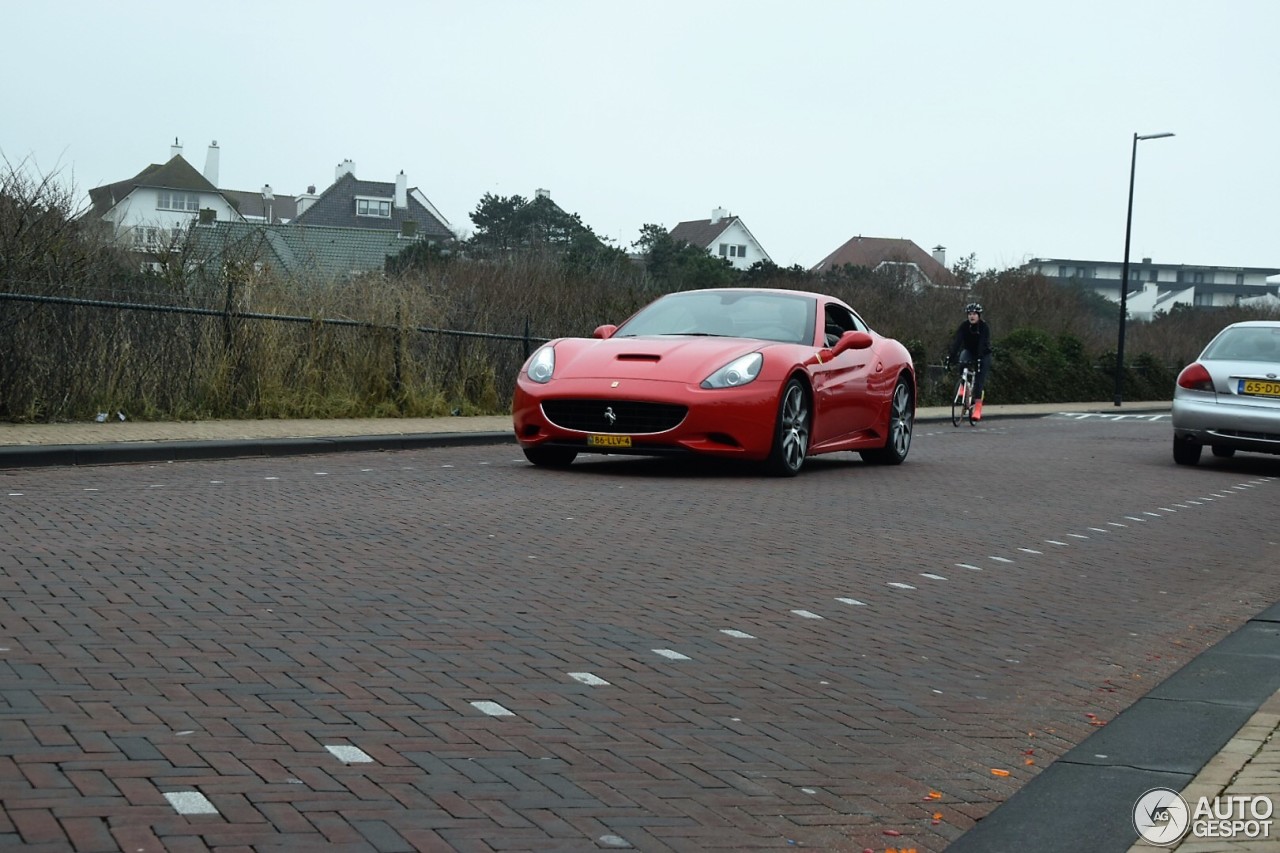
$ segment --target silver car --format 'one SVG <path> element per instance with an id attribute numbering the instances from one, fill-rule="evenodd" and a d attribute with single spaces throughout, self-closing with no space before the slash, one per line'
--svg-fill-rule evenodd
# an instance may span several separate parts
<path id="1" fill-rule="evenodd" d="M 1203 446 L 1208 445 L 1216 457 L 1231 457 L 1237 450 L 1280 455 L 1280 321 L 1249 321 L 1228 325 L 1213 338 L 1195 362 L 1184 368 L 1177 378 L 1172 405 L 1172 420 L 1174 431 L 1173 454 L 1176 464 L 1197 465 Z"/>

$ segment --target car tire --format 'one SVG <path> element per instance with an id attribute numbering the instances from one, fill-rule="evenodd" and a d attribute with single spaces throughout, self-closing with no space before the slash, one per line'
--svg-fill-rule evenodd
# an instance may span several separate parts
<path id="1" fill-rule="evenodd" d="M 791 378 L 785 386 L 779 404 L 772 449 L 766 463 L 770 472 L 778 476 L 791 477 L 797 475 L 801 469 L 808 452 L 812 417 L 806 388 L 798 378 Z"/>
<path id="2" fill-rule="evenodd" d="M 523 451 L 528 461 L 536 466 L 552 468 L 565 468 L 569 467 L 578 454 L 575 450 L 559 447 L 536 446 L 524 448 Z"/>
<path id="3" fill-rule="evenodd" d="M 1232 447 L 1217 445 L 1212 445 L 1211 448 L 1212 456 L 1220 458 L 1230 458 L 1235 455 L 1236 449 Z"/>
<path id="4" fill-rule="evenodd" d="M 914 423 L 914 408 L 911 387 L 906 377 L 900 377 L 894 389 L 890 404 L 886 443 L 884 447 L 860 452 L 862 459 L 869 463 L 894 465 L 901 464 L 907 457 L 910 447 Z"/>
<path id="5" fill-rule="evenodd" d="M 1194 440 L 1182 439 L 1175 437 L 1173 441 L 1173 457 L 1176 464 L 1192 466 L 1197 465 L 1201 457 L 1202 445 Z"/>

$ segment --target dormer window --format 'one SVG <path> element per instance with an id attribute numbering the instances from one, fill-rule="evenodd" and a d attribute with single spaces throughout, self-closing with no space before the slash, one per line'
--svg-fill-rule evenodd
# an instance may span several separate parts
<path id="1" fill-rule="evenodd" d="M 197 212 L 199 208 L 199 199 L 198 194 L 194 193 L 162 190 L 158 192 L 157 209 L 190 212 Z"/>
<path id="2" fill-rule="evenodd" d="M 391 218 L 391 199 L 366 198 L 356 197 L 356 216 L 383 218 Z"/>

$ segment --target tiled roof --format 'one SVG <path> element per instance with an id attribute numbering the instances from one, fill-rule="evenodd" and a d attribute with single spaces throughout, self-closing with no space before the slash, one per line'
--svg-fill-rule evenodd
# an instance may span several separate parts
<path id="1" fill-rule="evenodd" d="M 713 223 L 711 219 L 679 222 L 676 227 L 671 230 L 670 237 L 676 241 L 683 241 L 699 248 L 707 249 L 716 243 L 718 237 L 735 222 L 739 220 L 737 216 L 726 216 Z"/>
<path id="2" fill-rule="evenodd" d="M 864 237 L 859 235 L 849 240 L 812 268 L 815 273 L 848 265 L 875 269 L 885 263 L 914 263 L 935 285 L 951 285 L 957 283 L 954 275 L 927 252 L 909 239 Z"/>
<path id="3" fill-rule="evenodd" d="M 151 164 L 132 178 L 89 190 L 93 213 L 104 214 L 139 187 L 147 187 L 218 193 L 218 189 L 180 155 L 175 155 L 165 164 Z"/>
<path id="4" fill-rule="evenodd" d="M 194 227 L 191 233 L 193 255 L 207 261 L 233 258 L 258 262 L 294 277 L 327 281 L 342 279 L 356 272 L 383 271 L 387 259 L 413 244 L 415 240 L 401 237 L 397 231 L 296 224 L 278 225 L 219 221 Z"/>
<path id="5" fill-rule="evenodd" d="M 416 188 L 408 188 L 406 196 L 407 208 L 396 208 L 393 204 L 390 218 L 356 217 L 355 200 L 357 196 L 384 198 L 394 198 L 396 187 L 393 182 L 361 181 L 348 172 L 324 191 L 316 201 L 297 217 L 296 224 L 312 226 L 329 226 L 391 231 L 398 234 L 406 221 L 415 221 L 418 235 L 443 242 L 455 239 L 453 232 L 415 198 Z"/>
<path id="6" fill-rule="evenodd" d="M 266 209 L 267 201 L 263 196 L 261 191 L 239 191 L 222 189 L 221 193 L 227 200 L 242 216 L 267 220 Z M 270 221 L 274 223 L 286 222 L 295 218 L 297 205 L 295 196 L 275 194 L 270 202 L 271 208 Z"/>

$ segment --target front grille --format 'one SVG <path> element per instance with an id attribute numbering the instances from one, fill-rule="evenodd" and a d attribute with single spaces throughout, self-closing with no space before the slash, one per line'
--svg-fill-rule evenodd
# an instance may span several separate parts
<path id="1" fill-rule="evenodd" d="M 545 400 L 542 404 L 542 411 L 550 422 L 561 428 L 592 433 L 643 434 L 659 433 L 672 429 L 681 423 L 687 414 L 687 407 L 678 405 L 632 401 L 609 401 L 594 399 Z M 611 423 L 610 412 L 614 418 Z"/>

